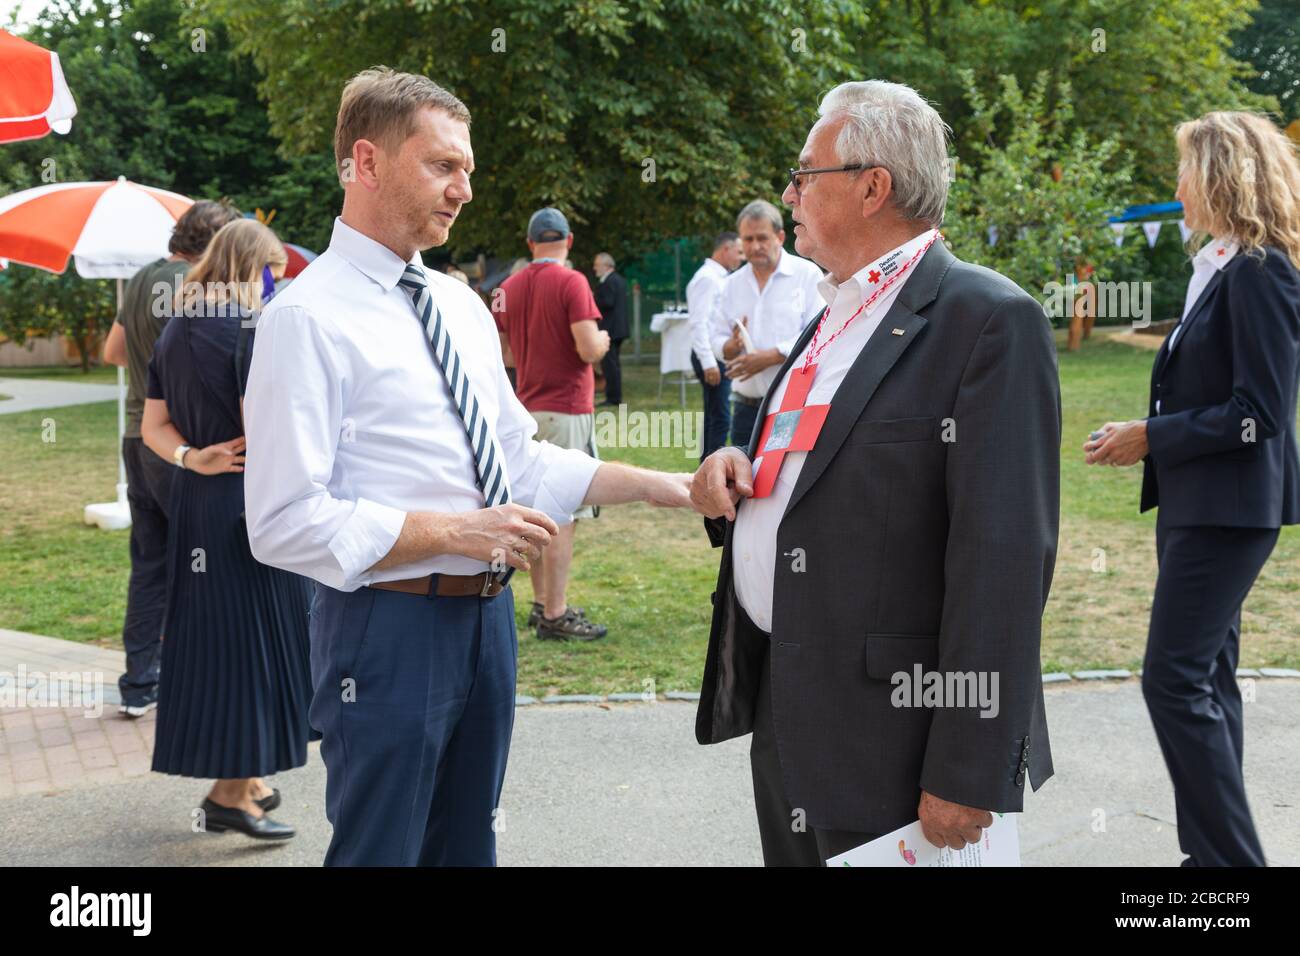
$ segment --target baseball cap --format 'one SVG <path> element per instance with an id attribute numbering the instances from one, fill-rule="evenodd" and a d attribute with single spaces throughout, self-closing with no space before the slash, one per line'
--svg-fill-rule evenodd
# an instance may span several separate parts
<path id="1" fill-rule="evenodd" d="M 535 242 L 550 242 L 566 238 L 570 234 L 569 226 L 565 217 L 559 210 L 552 207 L 545 207 L 535 212 L 530 218 L 527 231 L 528 238 Z"/>

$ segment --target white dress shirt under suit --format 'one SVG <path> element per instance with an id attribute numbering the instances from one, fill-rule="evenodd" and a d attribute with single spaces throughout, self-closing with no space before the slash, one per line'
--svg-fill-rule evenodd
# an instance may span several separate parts
<path id="1" fill-rule="evenodd" d="M 442 372 L 432 355 L 409 294 L 397 284 L 407 263 L 388 248 L 336 219 L 330 246 L 268 306 L 258 322 L 245 401 L 246 449 L 246 517 L 251 550 L 257 559 L 347 592 L 374 583 L 439 573 L 469 575 L 489 570 L 488 563 L 452 553 L 376 571 L 368 570 L 392 549 L 409 511 L 466 512 L 485 506 L 466 432 Z M 516 399 L 504 369 L 495 322 L 477 294 L 466 285 L 435 270 L 427 270 L 429 287 L 504 456 L 512 501 L 544 512 L 564 524 L 581 504 L 599 462 L 584 454 L 533 440 L 537 425 Z"/>
<path id="2" fill-rule="evenodd" d="M 781 249 L 777 265 L 763 289 L 759 290 L 752 265 L 748 263 L 726 278 L 718 304 L 711 321 L 711 345 L 716 358 L 723 359 L 723 346 L 742 317 L 748 316 L 747 330 L 757 350 L 774 347 L 787 356 L 806 324 L 821 311 L 823 304 L 817 291 L 824 272 L 814 263 Z M 751 399 L 762 398 L 779 372 L 779 365 L 774 365 L 744 380 L 733 380 L 732 393 Z"/>
<path id="3" fill-rule="evenodd" d="M 777 531 L 808 453 L 787 452 L 770 495 L 764 498 L 744 500 L 738 509 L 733 536 L 734 555 L 733 580 L 738 601 L 755 625 L 770 633 L 775 573 Z M 913 271 L 909 269 L 816 358 L 817 371 L 805 404 L 812 405 L 832 403 L 836 391 Z M 894 259 L 901 266 L 929 241 L 934 230 L 928 230 L 879 258 L 837 286 L 828 274 L 818 285 L 819 296 L 831 307 L 817 339 L 824 344 L 841 327 L 879 286 L 869 281 L 874 273 L 883 282 L 882 265 Z M 769 415 L 781 406 L 788 382 L 788 376 L 775 387 L 768 409 Z M 796 358 L 791 368 L 802 367 L 807 347 Z"/>

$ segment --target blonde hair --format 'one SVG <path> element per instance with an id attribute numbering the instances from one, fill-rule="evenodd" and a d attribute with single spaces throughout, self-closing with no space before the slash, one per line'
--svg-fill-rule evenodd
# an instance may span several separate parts
<path id="1" fill-rule="evenodd" d="M 1175 133 L 1180 154 L 1180 171 L 1190 172 L 1190 186 L 1203 207 L 1209 234 L 1238 241 L 1245 251 L 1261 255 L 1264 246 L 1277 247 L 1300 269 L 1300 165 L 1295 144 L 1265 116 L 1240 111 L 1216 111 L 1179 125 Z M 1199 231 L 1190 239 L 1189 247 L 1202 245 L 1208 234 Z"/>
<path id="2" fill-rule="evenodd" d="M 414 133 L 416 116 L 424 108 L 440 109 L 469 126 L 471 114 L 461 100 L 423 75 L 396 72 L 387 67 L 377 66 L 358 73 L 344 86 L 337 117 L 334 144 L 336 163 L 342 178 L 344 162 L 351 157 L 356 140 L 365 139 L 391 149 L 396 148 Z"/>
<path id="3" fill-rule="evenodd" d="M 262 273 L 265 266 L 283 266 L 287 264 L 287 254 L 281 242 L 271 229 L 254 219 L 241 218 L 227 224 L 214 235 L 205 253 L 189 272 L 175 304 L 191 315 L 193 307 L 200 302 L 224 305 L 234 303 L 250 311 L 260 309 L 263 303 Z"/>

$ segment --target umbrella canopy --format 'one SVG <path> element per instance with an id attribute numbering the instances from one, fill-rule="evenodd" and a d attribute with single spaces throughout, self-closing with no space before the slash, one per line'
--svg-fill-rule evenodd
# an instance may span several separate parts
<path id="1" fill-rule="evenodd" d="M 58 55 L 0 29 L 0 143 L 40 138 L 52 132 L 67 134 L 77 109 L 62 72 Z"/>
<path id="2" fill-rule="evenodd" d="M 192 200 L 176 193 L 135 184 L 120 177 L 117 181 L 51 184 L 0 197 L 0 256 L 55 273 L 65 272 L 70 257 L 75 257 L 77 273 L 86 278 L 126 278 L 165 254 L 175 222 L 192 204 Z"/>
<path id="3" fill-rule="evenodd" d="M 299 275 L 307 265 L 316 258 L 317 254 L 295 244 L 283 243 L 288 259 L 285 275 L 285 279 L 292 279 Z"/>

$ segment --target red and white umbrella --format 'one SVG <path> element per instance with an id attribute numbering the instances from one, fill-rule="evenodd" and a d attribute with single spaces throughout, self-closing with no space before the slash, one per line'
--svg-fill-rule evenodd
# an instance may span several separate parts
<path id="1" fill-rule="evenodd" d="M 77 273 L 86 278 L 128 278 L 144 266 L 165 255 L 175 221 L 193 204 L 191 199 L 169 191 L 135 184 L 121 177 L 117 181 L 51 184 L 0 197 L 0 256 L 55 273 L 66 271 L 69 258 L 75 257 Z"/>
<path id="2" fill-rule="evenodd" d="M 58 274 L 65 271 L 70 258 L 74 258 L 78 274 L 86 278 L 116 278 L 119 307 L 121 306 L 124 282 L 144 266 L 166 256 L 175 222 L 194 202 L 180 194 L 135 184 L 120 176 L 117 181 L 54 184 L 0 197 L 0 257 Z M 119 457 L 118 501 L 85 506 L 84 521 L 108 529 L 129 527 L 130 523 L 125 468 Z M 119 389 L 119 438 L 125 431 L 125 376 L 120 366 L 117 373 Z"/>
<path id="3" fill-rule="evenodd" d="M 58 55 L 26 40 L 0 29 L 0 143 L 35 139 L 48 135 L 51 131 L 61 134 L 68 133 L 77 108 L 63 75 Z"/>
<path id="4" fill-rule="evenodd" d="M 297 277 L 306 267 L 309 263 L 316 258 L 317 254 L 303 247 L 289 243 L 283 243 L 288 259 L 284 278 L 289 279 Z"/>

